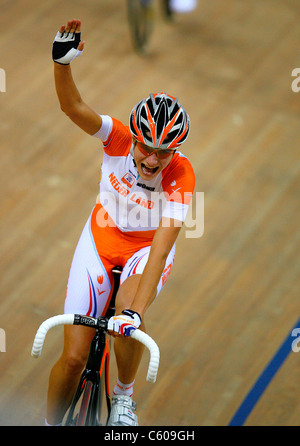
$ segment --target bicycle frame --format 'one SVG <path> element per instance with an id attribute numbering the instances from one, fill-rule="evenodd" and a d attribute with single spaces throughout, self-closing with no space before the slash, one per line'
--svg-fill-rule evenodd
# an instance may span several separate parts
<path id="1" fill-rule="evenodd" d="M 135 50 L 138 54 L 144 54 L 147 52 L 150 36 L 152 34 L 154 13 L 153 6 L 153 0 L 127 0 L 127 14 L 130 32 L 133 46 Z"/>
<path id="2" fill-rule="evenodd" d="M 91 343 L 90 351 L 85 370 L 83 372 L 66 419 L 66 425 L 87 425 L 91 426 L 100 425 L 107 425 L 111 409 L 109 378 L 110 340 L 107 334 L 106 329 L 107 320 L 115 314 L 115 300 L 119 285 L 120 275 L 122 271 L 122 267 L 114 267 L 112 271 L 114 278 L 114 287 L 110 303 L 104 318 L 99 318 L 95 335 Z M 74 415 L 77 405 L 82 395 L 82 401 L 78 415 Z M 84 316 L 75 324 L 84 325 Z M 106 403 L 106 414 L 104 420 L 103 411 L 105 401 Z M 86 317 L 88 326 L 88 319 Z"/>
<path id="3" fill-rule="evenodd" d="M 51 317 L 43 322 L 37 330 L 33 344 L 31 354 L 35 358 L 39 358 L 41 354 L 46 335 L 51 328 L 60 325 L 79 325 L 96 328 L 96 332 L 91 344 L 89 356 L 85 369 L 82 374 L 77 390 L 66 417 L 65 425 L 107 425 L 110 413 L 109 374 L 110 340 L 107 334 L 107 325 L 108 319 L 115 313 L 114 303 L 119 284 L 119 279 L 121 272 L 121 268 L 117 267 L 113 271 L 115 279 L 115 283 L 110 305 L 105 316 L 97 319 L 89 316 L 84 316 L 77 314 L 64 314 Z M 160 356 L 159 348 L 153 339 L 143 331 L 136 329 L 129 334 L 132 338 L 146 346 L 150 353 L 150 357 L 146 381 L 152 383 L 156 381 L 159 364 Z M 107 409 L 104 413 L 104 407 Z"/>
<path id="4" fill-rule="evenodd" d="M 149 43 L 153 32 L 155 17 L 155 13 L 154 0 L 127 0 L 127 16 L 131 38 L 134 50 L 140 55 L 147 55 L 149 48 Z M 161 0 L 161 9 L 164 20 L 171 23 L 173 16 L 170 6 L 170 0 Z"/>
<path id="5" fill-rule="evenodd" d="M 91 344 L 90 352 L 86 367 L 82 374 L 78 387 L 66 419 L 66 425 L 106 425 L 109 417 L 111 408 L 109 386 L 109 363 L 110 353 L 109 338 L 101 327 L 97 329 Z M 82 400 L 78 416 L 74 415 L 75 409 L 82 395 Z M 101 419 L 101 415 L 103 411 L 104 402 L 106 402 L 106 411 L 105 420 Z"/>

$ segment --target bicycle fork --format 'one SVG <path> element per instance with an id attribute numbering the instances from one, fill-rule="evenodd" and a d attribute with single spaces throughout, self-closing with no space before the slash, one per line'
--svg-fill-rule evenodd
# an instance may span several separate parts
<path id="1" fill-rule="evenodd" d="M 83 392 L 84 392 L 81 403 L 81 417 L 76 420 L 76 425 L 89 424 L 93 424 L 92 421 L 96 424 L 100 422 L 99 404 L 101 399 L 105 396 L 108 414 L 107 419 L 109 417 L 111 406 L 109 391 L 109 358 L 110 352 L 109 339 L 103 331 L 97 331 L 91 343 L 89 357 L 84 371 L 81 376 L 79 384 L 72 403 L 67 417 L 66 424 L 70 424 L 72 422 L 75 408 Z"/>

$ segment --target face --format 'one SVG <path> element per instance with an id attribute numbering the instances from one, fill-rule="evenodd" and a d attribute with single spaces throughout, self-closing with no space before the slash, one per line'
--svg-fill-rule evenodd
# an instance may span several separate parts
<path id="1" fill-rule="evenodd" d="M 168 166 L 172 159 L 176 150 L 172 149 L 158 150 L 152 148 L 133 139 L 134 147 L 134 158 L 137 168 L 138 172 L 140 176 L 143 180 L 149 181 L 156 177 L 164 168 Z"/>

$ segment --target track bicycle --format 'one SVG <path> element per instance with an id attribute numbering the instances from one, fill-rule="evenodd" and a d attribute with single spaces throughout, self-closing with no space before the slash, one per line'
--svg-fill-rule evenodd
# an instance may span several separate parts
<path id="1" fill-rule="evenodd" d="M 72 402 L 64 419 L 64 425 L 75 426 L 106 426 L 109 419 L 111 408 L 109 381 L 110 339 L 107 332 L 107 327 L 108 319 L 115 314 L 115 299 L 119 286 L 119 280 L 122 269 L 119 266 L 112 269 L 114 277 L 114 287 L 109 307 L 104 317 L 95 318 L 77 314 L 64 314 L 55 316 L 48 319 L 42 323 L 37 331 L 33 344 L 31 355 L 35 358 L 40 357 L 46 335 L 50 328 L 60 325 L 79 325 L 95 328 L 95 335 L 91 343 L 89 355 L 86 366 L 82 374 Z M 137 328 L 131 334 L 132 338 L 142 343 L 149 349 L 150 355 L 147 377 L 148 382 L 155 383 L 159 364 L 159 349 L 157 345 L 150 336 Z"/>
<path id="2" fill-rule="evenodd" d="M 138 54 L 144 54 L 147 52 L 151 36 L 153 29 L 155 12 L 154 9 L 154 0 L 127 0 L 127 13 L 130 32 L 132 43 L 135 50 Z M 170 0 L 161 0 L 161 8 L 164 18 L 169 21 L 172 19 L 172 12 L 170 6 Z"/>

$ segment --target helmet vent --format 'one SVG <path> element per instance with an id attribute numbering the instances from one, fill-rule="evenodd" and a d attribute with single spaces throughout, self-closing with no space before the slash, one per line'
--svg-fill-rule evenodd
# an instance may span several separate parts
<path id="1" fill-rule="evenodd" d="M 137 104 L 131 112 L 130 121 L 130 129 L 133 136 L 143 143 L 151 147 L 159 149 L 176 148 L 185 141 L 188 135 L 190 126 L 189 116 L 184 109 L 179 103 L 177 99 L 164 93 L 150 94 L 148 98 L 144 99 Z"/>

